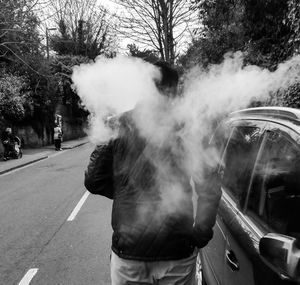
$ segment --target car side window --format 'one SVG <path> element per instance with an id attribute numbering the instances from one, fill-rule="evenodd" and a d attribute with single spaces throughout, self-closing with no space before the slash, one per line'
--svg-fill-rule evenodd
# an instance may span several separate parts
<path id="1" fill-rule="evenodd" d="M 220 170 L 220 174 L 222 181 L 222 186 L 235 201 L 241 206 L 245 199 L 254 163 L 258 152 L 260 135 L 260 128 L 247 126 L 238 126 L 233 128 L 222 159 Z"/>
<path id="2" fill-rule="evenodd" d="M 300 153 L 299 146 L 280 132 L 267 131 L 258 160 L 256 164 L 249 194 L 249 198 L 247 207 L 247 211 L 265 222 L 271 228 L 280 233 L 292 236 L 299 237 L 300 227 L 298 219 L 300 212 Z"/>

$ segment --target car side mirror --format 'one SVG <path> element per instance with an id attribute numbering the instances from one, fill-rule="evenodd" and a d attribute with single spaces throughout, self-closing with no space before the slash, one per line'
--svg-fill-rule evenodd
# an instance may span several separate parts
<path id="1" fill-rule="evenodd" d="M 260 255 L 265 263 L 274 271 L 279 274 L 282 279 L 287 279 L 295 281 L 300 281 L 300 245 L 299 241 L 295 238 L 279 234 L 270 233 L 261 238 L 259 245 L 259 249 Z"/>

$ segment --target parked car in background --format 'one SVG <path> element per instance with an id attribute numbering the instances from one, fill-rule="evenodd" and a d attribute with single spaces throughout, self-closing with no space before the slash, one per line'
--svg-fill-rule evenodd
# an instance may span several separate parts
<path id="1" fill-rule="evenodd" d="M 218 168 L 218 172 L 222 183 L 222 197 L 214 230 L 214 237 L 205 248 L 200 251 L 202 278 L 202 284 L 213 285 L 249 285 L 260 284 L 271 285 L 300 284 L 300 110 L 290 108 L 262 107 L 242 110 L 231 114 L 217 129 L 211 141 L 221 151 L 221 160 Z"/>

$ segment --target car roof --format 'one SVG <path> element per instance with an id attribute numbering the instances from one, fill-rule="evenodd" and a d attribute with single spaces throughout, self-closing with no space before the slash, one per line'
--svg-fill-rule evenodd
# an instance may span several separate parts
<path id="1" fill-rule="evenodd" d="M 300 133 L 300 110 L 298 109 L 286 107 L 258 107 L 254 108 L 248 108 L 233 112 L 229 116 L 229 118 L 252 119 L 258 119 L 280 123 L 286 125 L 291 128 Z"/>

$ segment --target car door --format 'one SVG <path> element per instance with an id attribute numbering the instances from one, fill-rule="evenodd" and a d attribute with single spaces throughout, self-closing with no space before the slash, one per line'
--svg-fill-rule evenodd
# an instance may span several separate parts
<path id="1" fill-rule="evenodd" d="M 200 251 L 201 261 L 202 274 L 202 278 L 204 278 L 206 283 L 210 285 L 218 285 L 223 284 L 224 274 L 224 256 L 226 245 L 226 236 L 224 231 L 225 227 L 222 221 L 218 215 L 214 230 L 214 235 L 213 239 L 209 242 L 207 246 Z"/>
<path id="2" fill-rule="evenodd" d="M 244 215 L 250 223 L 261 229 L 261 237 L 266 233 L 272 232 L 287 235 L 299 239 L 300 237 L 300 225 L 299 221 L 300 211 L 300 159 L 299 134 L 291 129 L 280 124 L 270 122 L 266 127 L 262 146 L 254 168 L 251 184 L 246 198 Z M 253 276 L 256 284 L 272 284 L 272 285 L 300 284 L 281 273 L 280 270 L 272 269 L 264 263 L 261 257 L 252 260 Z"/>
<path id="3" fill-rule="evenodd" d="M 246 170 L 252 165 L 260 143 L 260 136 L 263 130 L 264 122 L 254 122 L 244 120 L 242 121 L 233 121 L 229 122 L 227 132 L 230 132 L 220 164 L 219 173 L 222 180 L 222 185 L 223 196 L 220 205 L 216 224 L 214 230 L 214 234 L 213 238 L 205 248 L 201 251 L 203 274 L 207 284 L 254 284 L 252 283 L 239 283 L 241 281 L 236 281 L 237 283 L 228 283 L 226 278 L 229 278 L 227 270 L 233 270 L 235 258 L 234 253 L 228 244 L 236 246 L 236 244 L 228 241 L 228 229 L 231 225 L 233 220 L 237 213 L 244 196 L 243 192 L 246 193 L 248 182 L 250 178 Z M 242 270 L 238 269 L 234 276 L 241 276 L 240 280 L 244 278 L 249 270 L 251 275 L 251 268 L 248 263 Z M 227 202 L 226 196 L 230 198 L 235 206 Z M 244 156 L 249 158 L 248 161 L 239 159 Z M 247 258 L 241 258 L 239 262 Z M 249 268 L 247 272 L 243 270 Z"/>
<path id="4" fill-rule="evenodd" d="M 255 251 L 255 246 L 258 245 L 260 235 L 256 233 L 258 229 L 253 227 L 253 225 L 249 224 L 246 218 L 237 207 L 235 203 L 228 194 L 224 194 L 224 200 L 226 200 L 228 215 L 233 215 L 230 223 L 227 227 L 225 254 L 225 258 L 224 262 L 225 266 L 224 275 L 224 284 L 229 285 L 235 285 L 240 284 L 247 285 L 251 285 L 255 284 L 253 273 L 253 269 L 251 257 Z M 241 240 L 243 241 L 241 245 Z"/>
<path id="5" fill-rule="evenodd" d="M 266 123 L 258 121 L 246 121 L 236 122 L 236 125 L 224 153 L 220 170 L 222 182 L 223 197 L 219 212 L 226 226 L 226 242 L 224 256 L 224 278 L 223 284 L 234 285 L 238 284 L 249 285 L 254 285 L 252 265 L 250 256 L 254 253 L 258 238 L 255 231 L 252 227 L 248 227 L 247 232 L 252 235 L 245 234 L 245 218 L 242 212 L 246 197 L 249 184 L 251 180 L 252 171 L 261 145 L 264 128 Z M 246 251 L 240 244 L 241 239 L 246 245 Z"/>

